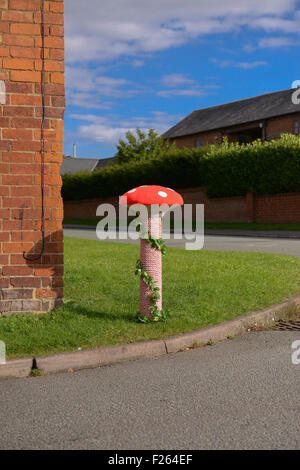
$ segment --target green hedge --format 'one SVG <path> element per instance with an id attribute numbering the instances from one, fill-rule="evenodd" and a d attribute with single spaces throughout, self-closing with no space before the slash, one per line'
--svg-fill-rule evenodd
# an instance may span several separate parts
<path id="1" fill-rule="evenodd" d="M 63 200 L 77 200 L 89 198 L 98 198 L 121 195 L 128 190 L 139 185 L 156 184 L 176 188 L 206 186 L 209 198 L 220 197 L 241 196 L 251 191 L 257 194 L 273 194 L 285 192 L 300 192 L 300 137 L 288 134 L 283 134 L 280 139 L 264 143 L 257 141 L 246 145 L 230 144 L 225 141 L 222 145 L 213 145 L 198 149 L 171 150 L 162 157 L 156 159 L 134 162 L 122 165 L 114 164 L 94 173 L 86 172 L 80 172 L 74 175 L 68 174 L 63 176 Z"/>

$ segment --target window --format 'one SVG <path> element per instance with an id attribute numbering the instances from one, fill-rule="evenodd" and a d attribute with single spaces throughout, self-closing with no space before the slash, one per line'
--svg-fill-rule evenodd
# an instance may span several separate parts
<path id="1" fill-rule="evenodd" d="M 205 145 L 205 143 L 204 139 L 196 139 L 195 145 L 197 149 L 198 148 Z"/>
<path id="2" fill-rule="evenodd" d="M 294 121 L 294 134 L 299 134 L 299 121 Z"/>

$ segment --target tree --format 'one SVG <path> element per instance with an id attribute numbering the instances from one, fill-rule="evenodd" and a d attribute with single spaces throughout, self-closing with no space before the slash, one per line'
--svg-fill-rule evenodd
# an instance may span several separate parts
<path id="1" fill-rule="evenodd" d="M 164 136 L 159 136 L 157 132 L 153 129 L 149 130 L 147 136 L 141 129 L 137 128 L 135 132 L 128 131 L 126 134 L 127 141 L 120 139 L 117 148 L 117 153 L 118 163 L 124 164 L 133 161 L 156 158 L 163 154 L 171 148 L 176 148 L 175 144 L 171 144 L 162 137 Z"/>

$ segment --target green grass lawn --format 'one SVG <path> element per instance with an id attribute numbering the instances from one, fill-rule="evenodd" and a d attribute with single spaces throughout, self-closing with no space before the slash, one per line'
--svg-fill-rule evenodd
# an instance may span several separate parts
<path id="1" fill-rule="evenodd" d="M 205 229 L 243 230 L 268 231 L 300 231 L 300 223 L 283 223 L 279 224 L 259 223 L 237 223 L 209 222 L 205 222 Z M 93 219 L 65 219 L 63 224 L 83 225 L 87 225 L 96 226 L 100 219 L 97 220 Z"/>
<path id="2" fill-rule="evenodd" d="M 0 339 L 6 342 L 8 357 L 44 354 L 103 346 L 160 338 L 218 323 L 273 304 L 299 291 L 300 259 L 287 256 L 255 253 L 198 251 L 187 251 L 176 248 L 169 248 L 163 263 L 163 303 L 172 316 L 166 323 L 140 324 L 134 321 L 135 314 L 138 309 L 139 291 L 139 281 L 134 275 L 135 262 L 139 255 L 139 247 L 134 245 L 66 238 L 65 243 L 65 306 L 57 309 L 50 314 L 37 316 L 13 316 L 0 318 Z"/>

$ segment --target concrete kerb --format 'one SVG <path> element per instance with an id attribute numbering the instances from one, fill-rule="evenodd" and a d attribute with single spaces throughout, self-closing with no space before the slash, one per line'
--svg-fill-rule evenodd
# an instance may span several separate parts
<path id="1" fill-rule="evenodd" d="M 127 344 L 84 351 L 78 351 L 71 353 L 58 354 L 41 357 L 36 358 L 38 369 L 43 373 L 50 373 L 87 368 L 92 368 L 143 358 L 149 358 L 159 356 L 166 354 L 166 348 L 163 340 L 158 340 L 156 341 L 148 341 L 137 343 Z"/>
<path id="2" fill-rule="evenodd" d="M 11 378 L 16 378 L 27 377 L 29 376 L 32 369 L 33 359 L 34 358 L 20 358 L 22 359 L 18 359 L 8 360 L 5 365 L 0 365 L 0 379 Z"/>
<path id="3" fill-rule="evenodd" d="M 101 348 L 91 350 L 49 355 L 33 358 L 28 358 L 12 360 L 8 360 L 5 365 L 0 365 L 0 378 L 21 377 L 29 376 L 31 371 L 34 358 L 37 367 L 42 374 L 46 374 L 91 368 L 114 364 L 144 358 L 152 358 L 188 349 L 222 341 L 230 337 L 241 335 L 249 331 L 257 329 L 259 327 L 270 327 L 291 304 L 300 305 L 300 294 L 296 294 L 280 303 L 259 311 L 250 313 L 224 323 L 185 333 L 163 339 Z"/>

